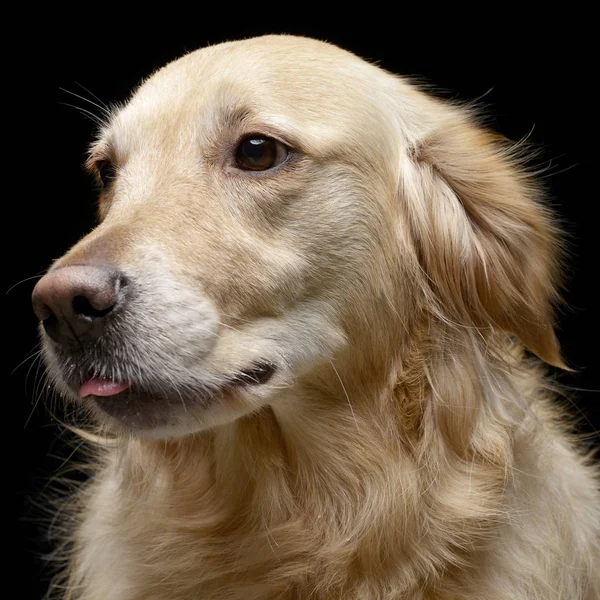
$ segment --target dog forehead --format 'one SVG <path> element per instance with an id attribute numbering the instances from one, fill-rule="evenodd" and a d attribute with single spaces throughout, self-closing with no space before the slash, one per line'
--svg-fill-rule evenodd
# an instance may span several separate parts
<path id="1" fill-rule="evenodd" d="M 257 122 L 285 126 L 300 131 L 309 143 L 311 136 L 315 142 L 358 134 L 359 125 L 373 127 L 379 90 L 391 89 L 394 77 L 349 52 L 330 44 L 312 39 L 293 36 L 264 36 L 259 38 L 219 44 L 192 52 L 163 67 L 142 84 L 125 107 L 115 116 L 110 133 L 124 141 L 131 138 L 130 130 L 150 131 L 156 136 L 163 130 L 163 137 L 172 137 L 173 127 L 185 130 L 219 120 L 226 120 L 228 114 L 248 110 L 254 113 Z"/>
<path id="2" fill-rule="evenodd" d="M 290 108 L 297 104 L 298 95 L 307 102 L 324 102 L 324 98 L 343 93 L 352 96 L 368 85 L 369 80 L 384 73 L 377 68 L 355 55 L 334 45 L 309 38 L 282 35 L 278 36 L 266 36 L 209 46 L 190 53 L 168 64 L 153 75 L 140 89 L 136 96 L 151 95 L 157 92 L 168 97 L 191 94 L 197 96 L 209 95 L 222 81 L 236 81 L 240 87 L 258 90 L 289 101 Z"/>

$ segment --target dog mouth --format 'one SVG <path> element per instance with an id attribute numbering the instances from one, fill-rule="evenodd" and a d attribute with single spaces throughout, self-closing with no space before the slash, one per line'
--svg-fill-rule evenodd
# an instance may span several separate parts
<path id="1" fill-rule="evenodd" d="M 191 395 L 175 389 L 167 389 L 159 391 L 148 390 L 134 383 L 113 380 L 97 377 L 88 377 L 79 387 L 79 396 L 85 403 L 90 403 L 102 413 L 111 417 L 124 426 L 131 429 L 146 429 L 166 424 L 177 407 L 186 413 L 189 406 L 200 403 L 208 406 L 211 401 L 225 399 L 241 388 L 254 387 L 267 383 L 275 373 L 276 367 L 273 363 L 264 361 L 237 372 L 215 388 Z"/>

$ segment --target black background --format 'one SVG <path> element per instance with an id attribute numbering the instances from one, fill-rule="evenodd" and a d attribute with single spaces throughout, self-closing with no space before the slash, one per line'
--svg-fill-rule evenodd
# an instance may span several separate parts
<path id="1" fill-rule="evenodd" d="M 568 363 L 578 370 L 573 374 L 558 374 L 559 381 L 573 389 L 570 399 L 573 413 L 580 417 L 580 430 L 588 434 L 600 428 L 599 393 L 598 309 L 596 294 L 598 274 L 597 169 L 597 103 L 591 33 L 586 27 L 592 16 L 563 15 L 552 23 L 526 21 L 517 13 L 508 23 L 491 26 L 489 17 L 458 25 L 437 18 L 438 28 L 432 30 L 431 15 L 405 16 L 380 15 L 373 23 L 338 24 L 298 24 L 298 18 L 269 23 L 255 17 L 253 24 L 242 16 L 232 23 L 233 6 L 230 15 L 190 17 L 174 24 L 137 22 L 124 26 L 107 5 L 88 17 L 38 13 L 35 26 L 26 26 L 13 54 L 4 58 L 13 83 L 5 92 L 7 128 L 17 132 L 8 149 L 11 160 L 4 164 L 4 205 L 9 217 L 4 223 L 6 241 L 4 291 L 23 279 L 39 274 L 94 224 L 94 189 L 81 167 L 95 125 L 67 103 L 98 113 L 92 105 L 60 89 L 64 89 L 97 101 L 77 84 L 81 84 L 107 103 L 125 100 L 140 79 L 170 60 L 206 44 L 267 33 L 297 33 L 331 41 L 389 69 L 435 85 L 439 93 L 448 98 L 468 100 L 480 98 L 493 127 L 511 139 L 527 137 L 541 152 L 536 164 L 547 169 L 543 177 L 550 191 L 550 199 L 570 239 L 571 256 L 567 268 L 566 306 L 559 314 L 559 337 Z M 40 598 L 46 586 L 37 555 L 48 550 L 39 521 L 40 490 L 61 465 L 66 449 L 56 441 L 58 430 L 41 402 L 33 409 L 36 369 L 29 360 L 12 372 L 29 354 L 37 343 L 36 322 L 29 305 L 34 279 L 18 284 L 5 297 L 5 318 L 10 324 L 4 347 L 7 378 L 5 431 L 18 440 L 5 450 L 6 464 L 16 466 L 12 488 L 16 491 L 18 548 L 19 598 Z"/>

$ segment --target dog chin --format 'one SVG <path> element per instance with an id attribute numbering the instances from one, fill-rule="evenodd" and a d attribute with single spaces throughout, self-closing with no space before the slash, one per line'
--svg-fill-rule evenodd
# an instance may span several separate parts
<path id="1" fill-rule="evenodd" d="M 171 439 L 205 431 L 234 421 L 260 409 L 270 402 L 274 389 L 265 382 L 261 384 L 255 382 L 242 384 L 238 380 L 212 392 L 205 392 L 192 397 L 173 392 L 169 394 L 152 394 L 127 388 L 118 393 L 109 395 L 89 395 L 81 400 L 94 416 L 96 420 L 117 434 L 126 434 L 130 436 L 154 439 Z"/>
<path id="2" fill-rule="evenodd" d="M 194 401 L 180 397 L 155 396 L 127 391 L 109 397 L 95 396 L 87 396 L 83 402 L 89 407 L 97 420 L 116 432 L 128 433 L 137 437 L 170 438 L 198 432 L 231 420 L 232 405 L 241 404 L 234 391 L 218 391 L 211 397 L 203 397 Z"/>

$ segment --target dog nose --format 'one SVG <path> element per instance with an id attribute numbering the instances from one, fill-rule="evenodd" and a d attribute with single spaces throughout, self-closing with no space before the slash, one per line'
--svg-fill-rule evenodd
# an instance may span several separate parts
<path id="1" fill-rule="evenodd" d="M 46 274 L 37 284 L 33 290 L 32 301 L 34 312 L 42 323 L 47 334 L 56 342 L 60 344 L 97 340 L 104 331 L 108 316 L 118 305 L 125 279 L 121 273 L 114 269 L 102 266 L 86 265 L 74 265 L 61 267 Z"/>

